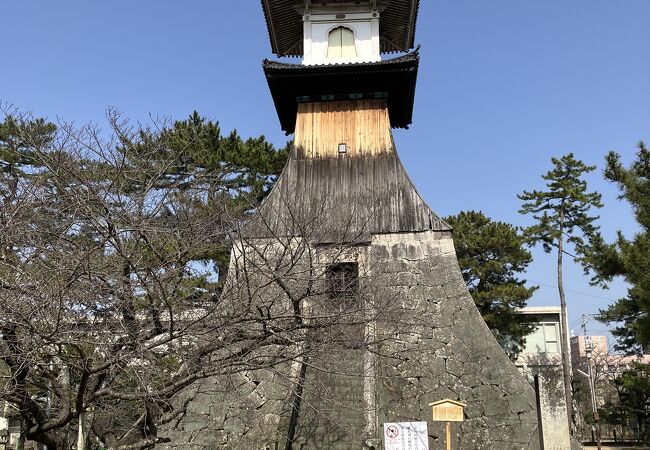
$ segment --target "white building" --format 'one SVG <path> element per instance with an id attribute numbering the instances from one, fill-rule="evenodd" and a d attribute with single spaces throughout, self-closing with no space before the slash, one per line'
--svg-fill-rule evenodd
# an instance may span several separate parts
<path id="1" fill-rule="evenodd" d="M 535 386 L 536 394 L 538 398 L 538 409 L 539 421 L 543 437 L 544 449 L 570 449 L 571 446 L 562 362 L 562 351 L 570 356 L 569 343 L 562 342 L 561 307 L 527 307 L 521 309 L 518 313 L 534 316 L 538 323 L 534 332 L 526 337 L 526 343 L 515 363 L 520 370 Z M 565 322 L 564 326 L 569 327 Z"/>

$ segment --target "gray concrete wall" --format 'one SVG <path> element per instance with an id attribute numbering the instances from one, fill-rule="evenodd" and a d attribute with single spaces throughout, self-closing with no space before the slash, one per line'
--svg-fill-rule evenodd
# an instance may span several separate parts
<path id="1" fill-rule="evenodd" d="M 539 411 L 539 419 L 544 450 L 571 450 L 570 434 L 567 416 L 567 407 L 564 392 L 564 381 L 561 367 L 550 367 L 545 370 L 540 368 L 536 376 L 536 384 L 538 393 Z"/>

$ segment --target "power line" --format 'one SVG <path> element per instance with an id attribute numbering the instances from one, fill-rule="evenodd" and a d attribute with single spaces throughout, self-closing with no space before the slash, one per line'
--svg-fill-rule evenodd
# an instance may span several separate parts
<path id="1" fill-rule="evenodd" d="M 581 324 L 582 319 L 580 318 L 576 319 L 572 320 L 574 321 L 569 322 L 569 328 L 572 328 L 576 326 Z"/>
<path id="2" fill-rule="evenodd" d="M 616 299 L 610 298 L 587 293 L 573 290 L 571 289 L 565 289 L 565 291 L 575 294 L 594 298 L 611 301 L 614 302 L 619 301 Z M 530 281 L 536 284 L 542 285 L 543 286 L 558 289 L 557 285 L 554 285 L 537 281 L 535 280 L 527 279 Z"/>

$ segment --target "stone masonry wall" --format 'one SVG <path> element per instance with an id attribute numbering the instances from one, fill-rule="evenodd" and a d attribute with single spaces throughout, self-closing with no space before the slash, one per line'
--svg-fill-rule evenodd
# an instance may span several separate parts
<path id="1" fill-rule="evenodd" d="M 334 330 L 341 337 L 323 339 L 328 343 L 310 356 L 306 369 L 305 384 L 293 449 L 345 449 L 380 448 L 384 421 L 428 421 L 430 449 L 444 448 L 444 424 L 431 422 L 429 403 L 448 398 L 466 403 L 465 421 L 453 426 L 453 447 L 465 450 L 494 450 L 539 449 L 539 441 L 535 395 L 533 389 L 503 352 L 480 316 L 464 284 L 457 262 L 450 233 L 430 232 L 374 235 L 370 244 L 356 246 L 346 257 L 359 263 L 362 288 L 359 300 L 374 319 L 364 327 Z M 173 440 L 165 449 L 285 449 L 291 406 L 291 382 L 296 380 L 296 364 L 267 371 L 257 371 L 224 380 L 208 380 L 188 391 L 186 415 L 167 433 Z M 317 249 L 323 259 L 328 252 Z"/>
<path id="2" fill-rule="evenodd" d="M 534 391 L 501 349 L 484 322 L 466 288 L 457 263 L 452 238 L 429 232 L 423 233 L 374 236 L 372 243 L 372 258 L 374 271 L 402 300 L 404 308 L 412 311 L 411 328 L 395 330 L 390 324 L 378 327 L 386 333 L 398 331 L 400 339 L 387 340 L 389 346 L 398 351 L 403 347 L 401 364 L 393 365 L 386 361 L 381 363 L 379 414 L 381 421 L 429 420 L 430 445 L 432 449 L 441 448 L 444 434 L 444 423 L 431 423 L 429 403 L 448 398 L 467 403 L 464 422 L 455 427 L 453 448 L 472 449 L 531 449 L 539 447 Z"/>

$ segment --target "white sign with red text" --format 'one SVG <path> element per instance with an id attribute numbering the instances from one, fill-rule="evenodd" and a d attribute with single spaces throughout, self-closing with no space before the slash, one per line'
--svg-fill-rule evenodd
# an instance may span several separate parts
<path id="1" fill-rule="evenodd" d="M 428 437 L 427 422 L 396 422 L 394 423 L 384 423 L 384 446 L 385 450 L 429 450 Z"/>

